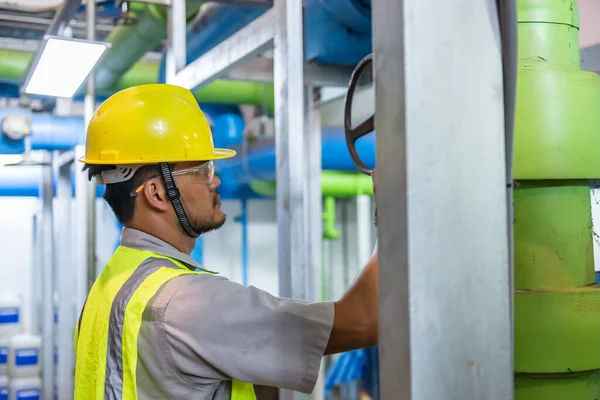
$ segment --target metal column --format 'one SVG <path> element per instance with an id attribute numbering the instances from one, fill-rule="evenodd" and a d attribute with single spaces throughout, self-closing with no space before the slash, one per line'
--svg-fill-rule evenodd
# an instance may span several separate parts
<path id="1" fill-rule="evenodd" d="M 187 25 L 186 16 L 186 0 L 172 0 L 168 12 L 168 40 L 166 64 L 166 82 L 171 83 L 176 74 L 184 68 L 186 64 L 186 29 Z"/>
<path id="2" fill-rule="evenodd" d="M 317 272 L 320 268 L 321 205 L 320 186 L 320 138 L 319 119 L 315 120 L 312 108 L 312 90 L 306 88 L 304 80 L 303 11 L 302 0 L 276 0 L 273 7 L 275 12 L 274 69 L 277 196 L 279 287 L 281 296 L 310 300 L 315 300 L 320 294 Z M 280 399 L 304 398 L 305 396 L 285 390 L 280 390 Z"/>
<path id="3" fill-rule="evenodd" d="M 96 185 L 93 180 L 87 184 L 86 205 L 86 236 L 87 240 L 86 245 L 86 263 L 87 267 L 86 278 L 87 286 L 86 295 L 91 290 L 97 274 L 96 267 Z M 87 91 L 84 100 L 84 110 L 85 126 L 87 127 L 95 111 L 96 107 L 95 78 L 95 71 L 92 69 L 87 81 Z M 96 4 L 92 1 L 88 1 L 86 8 L 86 38 L 91 41 L 95 40 Z"/>
<path id="4" fill-rule="evenodd" d="M 280 296 L 305 299 L 309 297 L 308 288 L 311 280 L 307 273 L 309 269 L 309 250 L 307 229 L 308 221 L 306 213 L 307 193 L 307 166 L 305 162 L 306 137 L 305 92 L 303 70 L 303 45 L 302 0 L 276 0 L 273 6 L 276 14 L 274 60 L 274 72 L 276 147 L 276 169 L 277 191 L 276 197 L 278 221 L 279 273 Z"/>
<path id="5" fill-rule="evenodd" d="M 73 351 L 73 331 L 75 327 L 78 313 L 75 307 L 75 299 L 72 294 L 73 289 L 76 285 L 73 243 L 73 233 L 71 229 L 72 189 L 71 173 L 74 162 L 74 152 L 70 151 L 56 158 L 55 166 L 58 170 L 56 227 L 58 237 L 57 256 L 57 283 L 58 303 L 57 308 L 58 314 L 57 339 L 57 354 L 58 358 L 57 371 L 57 392 L 59 400 L 73 399 L 75 358 Z"/>
<path id="6" fill-rule="evenodd" d="M 377 204 L 380 215 L 378 229 L 380 264 L 380 378 L 382 399 L 512 399 L 513 394 L 507 213 L 506 201 L 502 62 L 496 2 L 409 0 L 397 1 L 373 0 L 373 10 L 377 148 Z"/>
<path id="7" fill-rule="evenodd" d="M 41 311 L 42 317 L 42 344 L 41 348 L 42 370 L 42 394 L 41 398 L 47 400 L 53 399 L 54 395 L 54 384 L 55 380 L 54 369 L 54 288 L 55 266 L 55 248 L 53 230 L 53 199 L 54 195 L 53 180 L 53 173 L 51 161 L 51 153 L 46 153 L 45 158 L 46 165 L 42 165 L 42 172 L 43 176 L 42 185 L 42 199 L 43 203 L 42 216 L 42 246 L 43 250 L 41 278 L 42 300 L 42 307 Z"/>

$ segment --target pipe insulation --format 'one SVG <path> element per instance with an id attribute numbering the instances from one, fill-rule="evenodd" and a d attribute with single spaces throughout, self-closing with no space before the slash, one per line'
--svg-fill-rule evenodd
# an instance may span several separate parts
<path id="1" fill-rule="evenodd" d="M 134 3 L 129 6 L 129 12 L 121 19 L 120 23 L 109 35 L 106 39 L 112 46 L 103 57 L 95 71 L 97 90 L 108 90 L 115 85 L 124 74 L 149 51 L 151 51 L 167 37 L 167 11 L 165 7 L 154 4 Z M 192 20 L 197 14 L 202 1 L 198 0 L 186 1 L 186 9 L 188 21 Z"/>
<path id="2" fill-rule="evenodd" d="M 600 385 L 600 286 L 594 282 L 593 232 L 589 181 L 600 177 L 600 76 L 580 70 L 580 56 L 578 34 L 578 8 L 575 0 L 518 0 L 518 76 L 514 146 L 514 257 L 515 399 L 573 400 L 598 398 Z"/>
<path id="3" fill-rule="evenodd" d="M 197 90 L 193 93 L 198 102 L 203 103 L 228 104 L 244 104 L 261 106 L 265 105 L 272 107 L 274 99 L 273 85 L 253 82 L 249 82 L 225 80 L 216 80 Z M 120 90 L 130 87 L 143 84 L 154 83 L 158 82 L 159 64 L 140 60 L 128 71 L 124 74 L 114 86 L 110 88 L 97 90 L 97 96 L 111 95 Z M 25 72 L 33 54 L 27 51 L 7 49 L 0 49 L 0 83 L 18 85 L 21 78 Z M 85 85 L 75 98 L 80 99 L 85 89 Z"/>

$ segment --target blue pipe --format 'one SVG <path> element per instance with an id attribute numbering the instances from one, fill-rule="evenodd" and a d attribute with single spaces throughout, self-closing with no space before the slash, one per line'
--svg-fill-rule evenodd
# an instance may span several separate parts
<path id="1" fill-rule="evenodd" d="M 27 117 L 31 120 L 32 126 L 31 144 L 33 150 L 68 150 L 85 141 L 85 130 L 83 118 L 79 117 L 60 117 L 47 113 L 35 113 L 25 109 L 16 108 L 12 109 L 0 109 L 0 124 L 3 118 L 13 115 L 19 115 Z M 245 124 L 243 119 L 238 113 L 216 114 L 212 111 L 226 110 L 226 108 L 210 105 L 202 105 L 202 109 L 209 119 L 213 121 L 213 134 L 216 146 L 229 146 L 241 142 L 242 134 Z M 9 139 L 0 133 L 0 154 L 21 154 L 24 150 L 24 140 L 15 141 Z"/>
<path id="2" fill-rule="evenodd" d="M 39 186 L 42 181 L 42 169 L 38 166 L 22 166 L 8 167 L 2 166 L 0 169 L 0 197 L 39 197 L 42 193 Z M 221 186 L 217 190 L 222 200 L 228 200 L 239 199 L 243 197 L 250 199 L 262 199 L 262 197 L 254 192 L 245 184 L 229 180 L 222 180 Z M 100 198 L 104 195 L 105 185 L 98 185 L 96 189 L 96 196 Z M 75 196 L 75 172 L 72 173 L 72 196 Z M 57 180 L 55 176 L 54 187 L 55 194 Z M 83 173 L 78 169 L 77 173 Z"/>
<path id="3" fill-rule="evenodd" d="M 276 173 L 275 146 L 273 140 L 264 140 L 251 146 L 249 152 L 249 156 L 245 156 L 240 146 L 233 146 L 239 152 L 236 157 L 226 160 L 222 160 L 219 165 L 223 179 L 230 179 L 240 182 L 250 182 L 256 180 L 275 180 Z M 322 132 L 322 169 L 327 170 L 356 171 L 356 167 L 348 151 L 343 130 L 338 128 L 324 128 Z M 365 163 L 369 166 L 375 165 L 375 134 L 370 134 L 357 141 L 357 151 Z"/>
<path id="4" fill-rule="evenodd" d="M 0 123 L 6 116 L 19 115 L 27 117 L 31 120 L 31 126 L 32 130 L 31 141 L 32 150 L 68 150 L 73 148 L 77 144 L 84 142 L 84 125 L 82 117 L 58 117 L 48 113 L 34 113 L 29 110 L 14 108 L 16 109 L 0 109 Z M 19 154 L 23 153 L 25 149 L 23 140 L 14 141 L 9 139 L 0 133 L 0 154 Z"/>

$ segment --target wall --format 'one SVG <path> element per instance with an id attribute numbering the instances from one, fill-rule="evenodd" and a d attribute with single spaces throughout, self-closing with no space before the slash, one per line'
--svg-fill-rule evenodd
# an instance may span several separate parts
<path id="1" fill-rule="evenodd" d="M 600 43 L 600 0 L 578 0 L 580 23 L 580 47 L 588 47 Z"/>
<path id="2" fill-rule="evenodd" d="M 24 309 L 31 309 L 31 287 L 32 277 L 31 273 L 32 251 L 33 214 L 40 204 L 37 198 L 6 198 L 0 197 L 0 253 L 2 257 L 2 264 L 0 268 L 0 293 L 21 295 L 24 300 Z M 32 326 L 30 311 L 23 314 L 24 329 L 30 330 Z"/>

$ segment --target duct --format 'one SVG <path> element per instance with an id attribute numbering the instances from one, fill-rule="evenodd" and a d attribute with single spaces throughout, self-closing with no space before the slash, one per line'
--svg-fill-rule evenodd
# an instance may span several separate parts
<path id="1" fill-rule="evenodd" d="M 247 154 L 241 145 L 232 147 L 238 152 L 238 156 L 231 159 L 223 160 L 219 163 L 221 174 L 225 179 L 231 179 L 241 182 L 251 182 L 257 180 L 265 180 L 270 181 L 275 180 L 275 148 L 273 140 L 260 140 L 249 146 Z M 322 170 L 356 171 L 356 167 L 351 158 L 347 148 L 343 129 L 324 128 L 322 134 Z M 360 139 L 356 144 L 357 151 L 367 165 L 375 165 L 375 135 L 369 135 Z"/>
<path id="2" fill-rule="evenodd" d="M 195 98 L 201 103 L 234 104 L 246 104 L 260 106 L 265 106 L 268 110 L 272 110 L 274 106 L 274 93 L 272 84 L 223 80 L 216 80 L 194 92 Z M 106 96 L 128 87 L 144 84 L 156 83 L 159 70 L 158 64 L 145 61 L 138 61 L 135 66 L 125 73 L 112 88 L 97 91 L 98 96 Z M 0 49 L 0 83 L 18 84 L 26 69 L 33 54 L 27 51 L 8 49 Z M 77 100 L 83 98 L 81 93 L 74 98 Z"/>
<path id="3" fill-rule="evenodd" d="M 371 9 L 369 4 L 362 0 L 306 0 L 305 28 L 306 57 L 307 61 L 315 61 L 322 64 L 355 65 L 365 56 L 372 52 L 371 23 Z"/>
<path id="4" fill-rule="evenodd" d="M 151 51 L 167 37 L 167 13 L 165 8 L 153 4 L 131 3 L 129 12 L 121 21 L 121 25 L 115 28 L 105 40 L 113 44 L 101 61 L 100 65 L 96 68 L 95 75 L 97 90 L 107 90 L 115 85 L 126 72 L 149 51 Z M 195 17 L 202 2 L 198 0 L 187 1 L 186 7 L 188 20 Z"/>
<path id="5" fill-rule="evenodd" d="M 56 10 L 65 1 L 61 0 L 0 0 L 0 7 L 22 11 L 31 12 L 40 12 Z"/>

